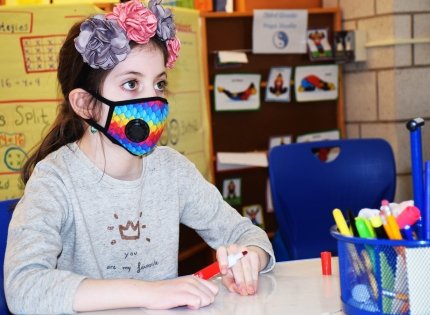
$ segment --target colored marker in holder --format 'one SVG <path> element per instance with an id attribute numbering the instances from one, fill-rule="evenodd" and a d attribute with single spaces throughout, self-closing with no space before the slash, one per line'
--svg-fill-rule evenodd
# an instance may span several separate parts
<path id="1" fill-rule="evenodd" d="M 396 220 L 400 229 L 402 229 L 407 225 L 411 226 L 415 224 L 420 218 L 421 216 L 420 211 L 417 207 L 413 206 L 407 206 L 396 218 Z"/>
<path id="2" fill-rule="evenodd" d="M 370 222 L 375 232 L 377 238 L 382 239 L 387 239 L 388 237 L 388 236 L 383 226 L 383 224 L 382 220 L 380 216 L 374 216 L 370 218 Z"/>
<path id="3" fill-rule="evenodd" d="M 422 147 L 421 132 L 421 128 L 424 124 L 424 119 L 420 118 L 416 118 L 407 122 L 406 126 L 410 133 L 410 141 L 411 155 L 412 171 L 413 191 L 414 201 L 414 205 L 418 207 L 424 216 L 425 216 L 423 209 L 424 209 L 424 191 L 423 170 Z M 424 223 L 423 224 L 423 230 L 425 230 Z M 419 237 L 422 238 L 423 234 Z"/>

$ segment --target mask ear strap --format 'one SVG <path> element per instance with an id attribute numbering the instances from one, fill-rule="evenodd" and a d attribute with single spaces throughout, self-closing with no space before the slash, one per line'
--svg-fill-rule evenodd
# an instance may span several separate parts
<path id="1" fill-rule="evenodd" d="M 111 101 L 105 98 L 96 92 L 88 91 L 87 92 L 91 95 L 97 100 L 109 106 L 109 110 L 108 115 L 106 119 L 105 127 L 103 127 L 97 123 L 97 122 L 92 119 L 85 119 L 86 122 L 93 127 L 105 134 L 107 134 L 107 130 L 109 129 L 110 122 L 113 115 L 114 108 L 115 106 L 114 102 Z"/>
<path id="2" fill-rule="evenodd" d="M 99 131 L 100 131 L 105 134 L 107 130 L 107 128 L 105 127 L 100 126 L 97 122 L 92 119 L 85 119 L 85 122 Z"/>
<path id="3" fill-rule="evenodd" d="M 116 105 L 115 102 L 112 101 L 105 98 L 96 92 L 94 92 L 86 91 L 99 101 L 102 102 L 107 105 L 111 107 L 114 107 Z"/>

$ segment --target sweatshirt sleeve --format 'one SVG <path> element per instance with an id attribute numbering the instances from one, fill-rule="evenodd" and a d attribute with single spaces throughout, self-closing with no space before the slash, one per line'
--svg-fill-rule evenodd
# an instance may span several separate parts
<path id="1" fill-rule="evenodd" d="M 265 231 L 253 224 L 249 219 L 242 216 L 224 200 L 221 194 L 216 187 L 207 181 L 200 173 L 193 164 L 184 158 L 178 165 L 178 176 L 181 200 L 181 223 L 193 228 L 211 247 L 215 249 L 221 246 L 227 246 L 233 244 L 245 246 L 255 245 L 261 248 L 269 254 L 270 258 L 268 264 L 261 272 L 266 272 L 272 270 L 275 263 L 275 259 L 272 246 Z"/>
<path id="2" fill-rule="evenodd" d="M 73 313 L 73 299 L 78 286 L 85 277 L 69 271 L 56 269 L 58 258 L 62 250 L 61 230 L 65 228 L 68 207 L 67 196 L 61 179 L 46 171 L 36 168 L 32 177 L 27 184 L 24 194 L 14 211 L 9 228 L 7 247 L 5 257 L 4 271 L 5 279 L 5 293 L 9 309 L 14 313 L 37 313 L 41 314 L 56 313 Z"/>

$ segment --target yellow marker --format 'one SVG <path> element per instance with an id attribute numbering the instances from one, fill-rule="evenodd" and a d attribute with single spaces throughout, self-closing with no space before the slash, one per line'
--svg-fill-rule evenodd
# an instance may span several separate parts
<path id="1" fill-rule="evenodd" d="M 402 240 L 402 236 L 398 225 L 393 215 L 392 216 L 391 214 L 386 216 L 387 222 L 392 234 L 392 239 L 397 240 Z"/>
<path id="2" fill-rule="evenodd" d="M 347 236 L 353 236 L 350 230 L 349 229 L 341 210 L 337 209 L 334 209 L 332 213 L 338 229 L 342 235 Z"/>
<path id="3" fill-rule="evenodd" d="M 369 281 L 370 287 L 371 287 L 373 296 L 375 300 L 377 300 L 379 295 L 378 293 L 378 289 L 377 282 L 375 276 L 373 272 L 373 267 L 371 258 L 366 250 L 363 249 L 361 252 L 361 256 L 364 262 L 364 264 Z"/>

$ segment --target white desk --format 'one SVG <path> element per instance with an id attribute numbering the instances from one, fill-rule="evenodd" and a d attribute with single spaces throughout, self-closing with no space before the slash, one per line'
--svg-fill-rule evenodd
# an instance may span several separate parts
<path id="1" fill-rule="evenodd" d="M 186 314 L 193 315 L 271 315 L 301 314 L 312 315 L 339 315 L 343 314 L 341 310 L 340 289 L 337 258 L 332 258 L 332 276 L 322 276 L 320 258 L 314 259 L 301 260 L 278 263 L 273 272 L 260 276 L 258 292 L 253 296 L 242 296 L 228 292 L 218 279 L 214 280 L 220 284 L 220 290 L 214 303 L 206 307 L 193 311 L 183 307 L 167 310 L 155 310 L 135 309 L 117 310 L 88 313 L 93 314 L 116 315 L 123 314 L 156 315 L 182 315 Z"/>

